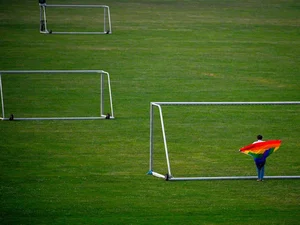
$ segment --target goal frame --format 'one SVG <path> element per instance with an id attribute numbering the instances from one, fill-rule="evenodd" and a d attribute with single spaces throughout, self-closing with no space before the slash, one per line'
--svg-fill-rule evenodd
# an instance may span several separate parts
<path id="1" fill-rule="evenodd" d="M 112 30 L 110 12 L 109 6 L 105 5 L 65 5 L 53 4 L 39 3 L 40 13 L 40 33 L 45 34 L 112 34 Z M 47 19 L 46 10 L 47 7 L 56 7 L 75 8 L 73 7 L 80 8 L 103 8 L 104 19 L 103 26 L 103 31 L 87 32 L 78 31 L 74 32 L 62 31 L 64 32 L 56 32 L 48 29 Z"/>
<path id="2" fill-rule="evenodd" d="M 2 75 L 17 74 L 74 74 L 100 74 L 100 105 L 99 110 L 100 108 L 99 116 L 87 117 L 43 117 L 23 118 L 13 118 L 13 120 L 91 120 L 104 119 L 108 119 L 107 115 L 105 114 L 104 101 L 104 96 L 105 96 L 104 92 L 105 76 L 107 80 L 108 92 L 109 96 L 110 114 L 109 119 L 114 119 L 114 115 L 112 99 L 112 93 L 111 89 L 110 76 L 108 72 L 101 70 L 9 70 L 5 71 L 0 71 L 0 88 L 1 104 L 2 108 L 1 112 L 2 114 L 0 118 L 2 120 L 9 120 L 9 118 L 5 116 L 5 107 L 3 91 Z"/>
<path id="3" fill-rule="evenodd" d="M 163 116 L 162 106 L 167 105 L 227 105 L 299 105 L 300 101 L 281 101 L 283 102 L 277 101 L 279 102 L 150 102 L 150 153 L 149 170 L 147 174 L 156 177 L 164 179 L 168 181 L 172 181 L 207 180 L 230 180 L 253 179 L 257 179 L 257 176 L 234 176 L 212 177 L 177 177 L 173 176 L 171 170 L 171 166 L 169 158 L 168 148 L 167 141 Z M 159 112 L 159 115 L 161 126 L 162 135 L 166 160 L 167 168 L 167 173 L 163 174 L 154 170 L 154 161 L 153 157 L 154 153 L 154 109 L 157 108 Z M 300 175 L 293 176 L 266 176 L 263 178 L 270 179 L 300 179 Z"/>

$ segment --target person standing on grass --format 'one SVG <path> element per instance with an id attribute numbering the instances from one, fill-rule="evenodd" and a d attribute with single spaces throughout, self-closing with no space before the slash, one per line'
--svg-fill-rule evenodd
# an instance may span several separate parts
<path id="1" fill-rule="evenodd" d="M 252 156 L 254 160 L 257 170 L 258 177 L 257 181 L 263 181 L 264 175 L 264 167 L 266 162 L 266 158 L 274 152 L 278 150 L 281 144 L 281 140 L 271 140 L 265 141 L 261 140 L 263 139 L 262 135 L 258 135 L 257 137 L 257 141 L 256 141 L 251 144 L 246 146 L 239 149 L 239 152 Z"/>
<path id="2" fill-rule="evenodd" d="M 267 154 L 266 156 L 266 154 L 262 154 L 264 155 L 260 158 L 254 158 L 255 163 L 256 165 L 258 176 L 257 182 L 258 181 L 263 181 L 264 173 L 264 168 L 266 161 Z M 257 135 L 257 141 L 253 142 L 253 144 L 261 142 L 265 142 L 261 139 L 263 139 L 263 136 L 261 135 Z"/>

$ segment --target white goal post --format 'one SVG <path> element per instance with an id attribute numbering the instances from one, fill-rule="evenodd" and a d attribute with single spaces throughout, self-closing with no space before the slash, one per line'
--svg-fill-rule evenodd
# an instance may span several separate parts
<path id="1" fill-rule="evenodd" d="M 109 6 L 105 5 L 68 5 L 50 4 L 46 4 L 46 0 L 39 0 L 40 16 L 40 33 L 45 34 L 112 34 L 112 30 L 110 12 Z M 75 8 L 98 8 L 103 9 L 103 31 L 86 31 L 88 32 L 82 31 L 73 31 L 75 32 L 67 31 L 53 31 L 49 29 L 48 28 L 46 10 L 47 7 L 54 7 Z"/>
<path id="2" fill-rule="evenodd" d="M 112 99 L 112 94 L 110 80 L 110 76 L 108 72 L 101 70 L 13 70 L 9 71 L 0 71 L 0 91 L 1 101 L 2 111 L 1 109 L 2 114 L 0 118 L 2 120 L 7 120 L 12 119 L 5 116 L 5 100 L 3 90 L 4 86 L 2 80 L 2 76 L 10 75 L 15 74 L 46 74 L 50 75 L 57 74 L 65 75 L 76 74 L 92 74 L 99 75 L 100 84 L 99 109 L 100 110 L 99 115 L 95 116 L 83 117 L 42 117 L 26 118 L 22 118 L 14 117 L 13 120 L 85 120 L 108 119 L 114 119 L 114 115 Z M 104 101 L 109 98 L 109 103 L 110 111 L 109 113 L 105 112 Z M 105 96 L 104 90 L 106 87 L 108 90 L 108 97 L 104 98 Z"/>
<path id="3" fill-rule="evenodd" d="M 171 169 L 171 165 L 169 157 L 168 147 L 166 135 L 163 115 L 162 106 L 167 105 L 193 105 L 197 106 L 210 105 L 299 105 L 300 101 L 285 101 L 281 102 L 151 102 L 150 105 L 150 157 L 149 170 L 148 175 L 152 175 L 156 177 L 171 181 L 177 181 L 200 180 L 227 180 L 250 179 L 256 179 L 256 176 L 239 176 L 205 177 L 176 177 L 172 175 Z M 167 172 L 163 173 L 156 171 L 154 167 L 154 125 L 154 111 L 156 107 L 158 109 L 161 127 L 163 143 L 164 147 L 165 154 L 167 167 Z M 300 176 L 296 175 L 297 176 L 265 176 L 266 179 L 299 179 Z"/>

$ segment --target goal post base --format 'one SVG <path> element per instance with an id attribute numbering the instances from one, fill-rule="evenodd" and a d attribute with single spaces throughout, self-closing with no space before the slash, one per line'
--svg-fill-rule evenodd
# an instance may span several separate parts
<path id="1" fill-rule="evenodd" d="M 153 171 L 149 171 L 148 174 L 151 175 L 152 175 L 158 178 L 161 178 L 167 181 L 194 181 L 198 180 L 200 181 L 211 180 L 250 180 L 257 179 L 257 176 L 234 176 L 216 177 L 174 177 L 167 175 L 166 176 L 159 173 Z M 300 179 L 300 176 L 265 176 L 264 179 Z"/>
<path id="2" fill-rule="evenodd" d="M 108 118 L 105 117 L 107 116 L 104 116 L 100 117 L 50 117 L 34 118 L 14 118 L 13 120 L 17 121 L 34 120 L 95 120 L 108 119 Z M 11 119 L 9 118 L 0 118 L 1 119 L 6 121 L 9 120 L 11 121 Z M 114 118 L 114 117 L 110 117 L 109 119 L 115 119 Z"/>
<path id="3" fill-rule="evenodd" d="M 185 181 L 202 180 L 250 180 L 257 179 L 257 176 L 233 176 L 231 177 L 172 177 L 167 180 L 172 181 Z M 265 176 L 264 179 L 300 179 L 300 176 Z"/>
<path id="4" fill-rule="evenodd" d="M 111 32 L 110 31 L 102 32 L 58 32 L 50 31 L 46 30 L 48 31 L 40 31 L 40 33 L 47 34 L 82 34 L 93 35 L 97 34 L 95 35 L 100 34 L 111 34 Z"/>

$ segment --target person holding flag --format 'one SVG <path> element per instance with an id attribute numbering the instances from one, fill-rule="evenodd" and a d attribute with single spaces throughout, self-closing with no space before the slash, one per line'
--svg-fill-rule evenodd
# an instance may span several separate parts
<path id="1" fill-rule="evenodd" d="M 263 181 L 264 173 L 264 167 L 266 162 L 266 158 L 267 156 L 265 155 L 266 151 L 261 158 L 254 158 L 255 163 L 256 165 L 258 176 L 257 182 L 258 181 Z M 263 136 L 261 135 L 257 135 L 257 141 L 253 142 L 253 144 L 263 142 L 265 142 L 261 139 L 263 139 Z"/>
<path id="2" fill-rule="evenodd" d="M 258 178 L 257 181 L 263 181 L 264 175 L 264 171 L 266 160 L 266 158 L 280 147 L 281 141 L 282 140 L 275 140 L 263 141 L 263 136 L 261 135 L 257 135 L 257 140 L 251 144 L 240 149 L 239 151 L 245 154 L 252 156 L 254 160 L 256 166 Z"/>

